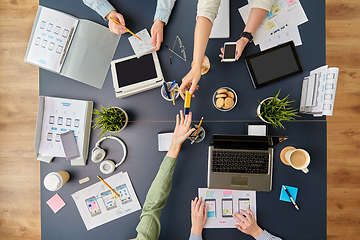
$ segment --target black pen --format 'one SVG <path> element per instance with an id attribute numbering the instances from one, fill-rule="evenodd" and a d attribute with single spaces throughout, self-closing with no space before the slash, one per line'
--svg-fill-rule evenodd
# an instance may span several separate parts
<path id="1" fill-rule="evenodd" d="M 299 208 L 293 199 L 289 192 L 285 186 L 283 186 L 283 187 L 290 199 L 296 209 L 299 210 Z"/>

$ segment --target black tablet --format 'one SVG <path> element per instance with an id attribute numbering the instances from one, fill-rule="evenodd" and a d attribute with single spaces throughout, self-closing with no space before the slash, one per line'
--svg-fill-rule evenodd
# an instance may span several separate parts
<path id="1" fill-rule="evenodd" d="M 255 88 L 258 88 L 263 86 L 283 79 L 296 74 L 304 71 L 301 64 L 293 41 L 290 41 L 258 53 L 245 57 L 245 61 L 251 77 Z"/>

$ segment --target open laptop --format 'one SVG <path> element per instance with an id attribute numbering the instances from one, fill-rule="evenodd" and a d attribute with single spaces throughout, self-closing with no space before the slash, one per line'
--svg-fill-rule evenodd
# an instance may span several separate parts
<path id="1" fill-rule="evenodd" d="M 287 137 L 261 136 L 235 135 L 226 135 L 214 134 L 210 143 L 208 155 L 208 188 L 265 191 L 271 191 L 272 187 L 273 163 L 273 149 L 274 145 L 287 139 Z"/>

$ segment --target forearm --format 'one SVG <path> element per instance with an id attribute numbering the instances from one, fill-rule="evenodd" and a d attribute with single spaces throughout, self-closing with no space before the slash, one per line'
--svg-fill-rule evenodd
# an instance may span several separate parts
<path id="1" fill-rule="evenodd" d="M 244 31 L 254 34 L 257 29 L 265 17 L 268 12 L 267 10 L 259 8 L 252 8 L 250 11 L 249 17 L 245 27 L 244 30 Z"/>
<path id="2" fill-rule="evenodd" d="M 86 5 L 95 11 L 101 16 L 105 19 L 107 18 L 105 18 L 108 14 L 108 13 L 116 9 L 106 0 L 83 0 L 84 4 Z"/>
<path id="3" fill-rule="evenodd" d="M 195 26 L 194 43 L 193 64 L 192 68 L 198 68 L 200 71 L 201 67 L 203 58 L 207 45 L 213 24 L 212 23 L 208 18 L 201 16 L 200 15 L 197 19 L 196 28 Z"/>
<path id="4" fill-rule="evenodd" d="M 154 17 L 154 21 L 157 20 L 159 20 L 167 24 L 172 10 L 176 1 L 177 0 L 158 0 L 157 2 L 156 11 Z"/>
<path id="5" fill-rule="evenodd" d="M 203 240 L 202 235 L 196 235 L 192 233 L 191 232 L 189 239 L 190 240 Z"/>
<path id="6" fill-rule="evenodd" d="M 147 194 L 146 199 L 144 203 L 142 213 L 140 217 L 140 221 L 136 229 L 138 234 L 136 239 L 158 239 L 160 232 L 160 221 L 161 209 L 165 206 L 171 189 L 172 181 L 173 174 L 177 159 L 166 156 L 163 161 L 155 178 Z"/>

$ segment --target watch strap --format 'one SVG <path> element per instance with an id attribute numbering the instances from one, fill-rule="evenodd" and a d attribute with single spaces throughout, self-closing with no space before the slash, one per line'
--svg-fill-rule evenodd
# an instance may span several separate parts
<path id="1" fill-rule="evenodd" d="M 240 36 L 240 38 L 243 37 L 247 38 L 249 41 L 250 42 L 252 42 L 253 38 L 252 34 L 248 32 L 242 32 Z"/>

